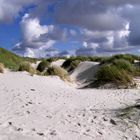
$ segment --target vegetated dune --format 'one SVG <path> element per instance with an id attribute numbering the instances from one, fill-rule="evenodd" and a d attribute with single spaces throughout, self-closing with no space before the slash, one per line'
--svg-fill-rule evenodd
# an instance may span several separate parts
<path id="1" fill-rule="evenodd" d="M 108 90 L 86 89 L 77 89 L 69 85 L 56 76 L 51 77 L 39 76 L 36 75 L 32 76 L 26 72 L 11 72 L 7 71 L 6 73 L 0 75 L 0 140 L 67 140 L 117 140 L 132 139 L 136 140 L 140 138 L 139 119 L 139 112 L 140 94 L 139 90 Z M 131 112 L 136 108 L 137 110 L 136 114 Z M 125 107 L 127 107 L 133 105 L 129 109 Z M 85 62 L 88 66 L 89 63 Z M 135 107 L 134 104 L 138 104 Z M 132 119 L 130 115 L 133 115 Z"/>
<path id="2" fill-rule="evenodd" d="M 85 61 L 86 62 L 81 62 L 76 69 L 72 72 L 70 76 L 72 79 L 72 80 L 76 81 L 76 83 L 80 86 L 85 86 L 89 84 L 94 81 L 95 77 L 95 75 L 99 67 L 99 62 L 95 62 Z"/>

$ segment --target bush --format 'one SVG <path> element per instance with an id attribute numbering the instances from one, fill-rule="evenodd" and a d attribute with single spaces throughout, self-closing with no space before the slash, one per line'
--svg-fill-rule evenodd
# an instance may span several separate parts
<path id="1" fill-rule="evenodd" d="M 115 61 L 113 60 L 119 59 L 123 59 L 129 61 L 131 64 L 135 62 L 133 61 L 138 58 L 137 57 L 133 55 L 127 54 L 117 54 L 119 55 L 115 55 L 111 57 L 106 58 L 101 61 L 101 64 L 109 63 L 113 63 Z"/>
<path id="2" fill-rule="evenodd" d="M 63 80 L 69 80 L 69 77 L 67 71 L 60 67 L 56 66 L 52 66 L 51 68 L 50 66 L 45 74 L 46 75 L 54 75 L 58 76 Z"/>
<path id="3" fill-rule="evenodd" d="M 70 65 L 69 71 L 71 71 L 75 69 L 79 64 L 81 61 L 79 60 L 75 60 L 71 62 Z"/>
<path id="4" fill-rule="evenodd" d="M 50 63 L 48 61 L 42 60 L 44 61 L 40 62 L 37 68 L 38 71 L 42 72 L 46 69 L 45 68 L 49 67 Z"/>
<path id="5" fill-rule="evenodd" d="M 21 63 L 19 67 L 18 71 L 26 71 L 32 74 L 35 74 L 36 72 L 36 70 L 32 67 L 31 66 L 28 62 L 23 62 L 25 63 Z"/>
<path id="6" fill-rule="evenodd" d="M 1 62 L 0 65 L 0 73 L 4 73 L 4 66 Z"/>
<path id="7" fill-rule="evenodd" d="M 73 59 L 69 58 L 71 59 L 68 59 L 65 61 L 64 62 L 62 65 L 62 67 L 66 69 L 69 68 L 70 64 L 72 63 Z"/>
<path id="8" fill-rule="evenodd" d="M 69 72 L 73 70 L 78 66 L 81 61 L 81 60 L 70 58 L 72 59 L 67 59 L 62 65 L 63 68 L 68 70 Z"/>
<path id="9" fill-rule="evenodd" d="M 115 59 L 113 63 L 116 67 L 120 69 L 127 70 L 129 72 L 133 72 L 133 68 L 132 64 L 128 61 L 124 59 Z"/>
<path id="10" fill-rule="evenodd" d="M 118 85 L 123 85 L 127 86 L 128 84 L 132 82 L 132 77 L 130 76 L 129 75 L 125 70 L 117 68 L 115 65 L 105 65 L 101 66 L 96 75 L 96 83 L 100 84 L 113 83 L 114 83 Z"/>

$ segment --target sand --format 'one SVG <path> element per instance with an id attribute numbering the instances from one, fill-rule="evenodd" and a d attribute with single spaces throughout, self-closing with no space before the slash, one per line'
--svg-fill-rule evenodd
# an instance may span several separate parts
<path id="1" fill-rule="evenodd" d="M 65 61 L 64 59 L 60 59 L 51 63 L 51 66 L 57 66 L 61 67 L 62 65 Z"/>
<path id="2" fill-rule="evenodd" d="M 92 82 L 93 82 L 95 75 L 99 67 L 99 63 L 98 62 L 94 62 L 86 61 L 85 62 L 81 62 L 77 67 L 75 70 L 70 73 L 70 76 L 73 82 L 74 81 L 78 86 L 79 87 L 83 87 L 91 83 Z"/>
<path id="3" fill-rule="evenodd" d="M 3 74 L 0 74 L 0 140 L 126 140 L 124 139 L 132 140 L 136 140 L 140 138 L 140 130 L 138 126 L 133 123 L 129 123 L 133 120 L 125 119 L 121 119 L 116 117 L 116 113 L 118 109 L 123 108 L 127 106 L 132 105 L 139 101 L 140 97 L 140 90 L 107 90 L 85 89 L 77 89 L 73 86 L 64 82 L 60 78 L 53 76 L 54 77 L 32 76 L 25 72 L 10 72 L 8 71 Z M 133 125 L 130 127 L 125 123 L 122 122 L 128 122 L 128 124 Z"/>

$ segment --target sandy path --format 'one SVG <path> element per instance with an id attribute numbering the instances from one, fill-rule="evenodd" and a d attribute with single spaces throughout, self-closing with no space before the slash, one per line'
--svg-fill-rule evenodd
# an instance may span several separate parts
<path id="1" fill-rule="evenodd" d="M 124 131 L 121 127 L 118 119 L 114 115 L 115 110 L 122 107 L 133 104 L 140 98 L 140 90 L 104 90 L 86 89 L 84 90 L 76 89 L 72 86 L 67 84 L 62 81 L 57 77 L 51 77 L 31 76 L 25 72 L 21 73 L 8 72 L 4 74 L 0 74 L 0 140 L 66 140 L 117 140 L 130 139 L 128 138 L 137 140 L 139 136 L 140 129 L 134 127 L 134 129 L 129 129 Z M 113 123 L 112 119 L 115 120 L 115 124 Z"/>

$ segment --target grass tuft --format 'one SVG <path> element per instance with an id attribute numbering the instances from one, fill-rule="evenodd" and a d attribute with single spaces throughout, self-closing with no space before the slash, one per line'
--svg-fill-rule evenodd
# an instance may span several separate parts
<path id="1" fill-rule="evenodd" d="M 36 70 L 29 64 L 31 63 L 25 62 L 23 63 L 21 63 L 19 67 L 18 71 L 26 71 L 30 73 L 31 74 L 35 74 L 36 72 Z"/>
<path id="2" fill-rule="evenodd" d="M 4 73 L 4 66 L 1 62 L 0 65 L 0 73 Z"/>
<path id="3" fill-rule="evenodd" d="M 100 85 L 108 83 L 113 83 L 119 86 L 120 85 L 128 86 L 130 82 L 131 84 L 132 82 L 132 76 L 129 75 L 128 72 L 123 69 L 121 69 L 114 65 L 110 65 L 109 64 L 101 66 L 96 75 L 96 84 Z"/>
<path id="4" fill-rule="evenodd" d="M 52 66 L 51 68 L 50 66 L 45 74 L 46 75 L 54 75 L 59 76 L 62 80 L 66 80 L 69 81 L 69 77 L 67 71 L 64 69 L 60 67 L 56 66 Z"/>

